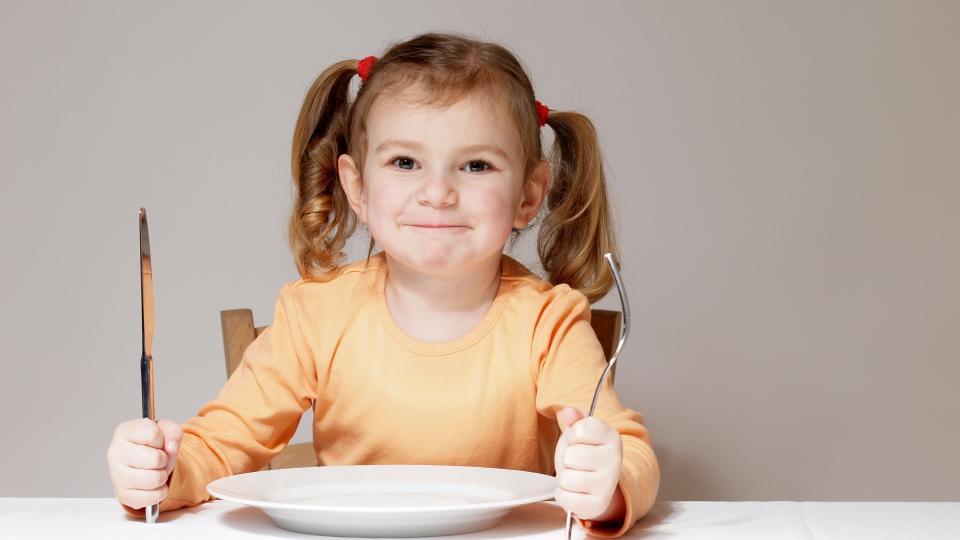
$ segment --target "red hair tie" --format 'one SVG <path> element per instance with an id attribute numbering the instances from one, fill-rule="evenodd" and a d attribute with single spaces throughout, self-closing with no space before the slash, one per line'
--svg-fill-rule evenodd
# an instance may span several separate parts
<path id="1" fill-rule="evenodd" d="M 538 100 L 535 101 L 537 111 L 538 119 L 538 123 L 540 127 L 546 124 L 548 117 L 549 113 L 549 109 Z"/>
<path id="2" fill-rule="evenodd" d="M 365 82 L 369 76 L 371 70 L 375 64 L 377 60 L 376 56 L 371 55 L 364 58 L 358 62 L 357 70 L 361 80 Z"/>
<path id="3" fill-rule="evenodd" d="M 358 62 L 357 71 L 362 81 L 365 82 L 369 77 L 371 69 L 372 69 L 377 61 L 377 56 L 369 55 Z M 546 124 L 550 110 L 538 100 L 535 101 L 538 119 L 538 125 L 541 127 Z"/>

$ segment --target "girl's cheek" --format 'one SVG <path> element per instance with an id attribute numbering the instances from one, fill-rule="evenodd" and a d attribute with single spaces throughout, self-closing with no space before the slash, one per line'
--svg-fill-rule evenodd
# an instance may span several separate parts
<path id="1" fill-rule="evenodd" d="M 481 195 L 482 199 L 482 205 L 486 214 L 492 216 L 496 216 L 499 221 L 512 221 L 513 215 L 509 194 L 498 191 L 487 191 Z"/>
<path id="2" fill-rule="evenodd" d="M 400 193 L 388 190 L 381 189 L 371 198 L 380 214 L 389 214 L 394 211 L 401 203 L 402 198 Z"/>

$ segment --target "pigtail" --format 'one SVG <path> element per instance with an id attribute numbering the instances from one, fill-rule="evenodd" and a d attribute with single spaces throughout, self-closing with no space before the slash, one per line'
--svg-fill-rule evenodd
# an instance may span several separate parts
<path id="1" fill-rule="evenodd" d="M 343 249 L 347 240 L 356 229 L 357 219 L 340 184 L 337 163 L 339 155 L 347 152 L 348 117 L 350 107 L 348 91 L 352 78 L 357 72 L 358 60 L 345 60 L 332 65 L 318 76 L 307 93 L 295 127 L 292 148 L 292 175 L 296 193 L 288 227 L 289 240 L 298 271 L 303 278 L 319 278 L 336 268 L 345 256 Z"/>
<path id="2" fill-rule="evenodd" d="M 551 162 L 553 182 L 545 201 L 547 212 L 542 221 L 538 238 L 538 254 L 549 281 L 554 284 L 565 283 L 585 294 L 591 303 L 600 299 L 609 291 L 614 282 L 613 276 L 604 259 L 604 254 L 610 251 L 618 262 L 619 254 L 613 232 L 598 139 L 594 126 L 586 116 L 575 112 L 550 111 L 547 122 L 555 133 Z"/>

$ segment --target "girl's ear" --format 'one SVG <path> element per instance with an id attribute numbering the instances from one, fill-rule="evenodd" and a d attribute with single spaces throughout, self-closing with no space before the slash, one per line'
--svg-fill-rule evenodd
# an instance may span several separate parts
<path id="1" fill-rule="evenodd" d="M 352 158 L 349 154 L 341 154 L 338 158 L 338 173 L 341 185 L 348 199 L 350 206 L 362 223 L 367 224 L 366 207 L 366 201 L 361 174 Z"/>
<path id="2" fill-rule="evenodd" d="M 531 177 L 524 186 L 523 198 L 517 212 L 513 226 L 516 228 L 522 228 L 527 226 L 537 215 L 545 199 L 549 183 L 550 171 L 549 162 L 545 160 L 540 160 L 533 170 Z"/>

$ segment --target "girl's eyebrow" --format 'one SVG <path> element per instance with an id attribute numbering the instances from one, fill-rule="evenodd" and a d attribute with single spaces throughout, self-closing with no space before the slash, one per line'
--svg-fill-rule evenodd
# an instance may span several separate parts
<path id="1" fill-rule="evenodd" d="M 422 144 L 412 141 L 393 139 L 388 139 L 377 146 L 374 153 L 379 153 L 392 146 L 402 147 L 420 151 L 425 148 Z M 482 151 L 487 151 L 499 155 L 505 160 L 509 160 L 507 153 L 502 149 L 496 145 L 484 144 L 477 144 L 460 147 L 458 151 L 464 153 Z"/>

